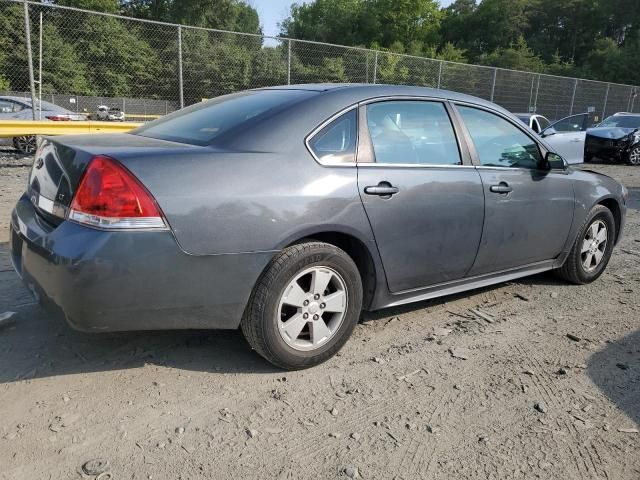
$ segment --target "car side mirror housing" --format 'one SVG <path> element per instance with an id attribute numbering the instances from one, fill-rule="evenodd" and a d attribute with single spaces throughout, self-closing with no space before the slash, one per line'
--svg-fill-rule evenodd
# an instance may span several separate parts
<path id="1" fill-rule="evenodd" d="M 565 161 L 561 156 L 556 153 L 552 152 L 547 152 L 544 161 L 544 165 L 545 169 L 550 170 L 564 170 L 568 167 Z"/>
<path id="2" fill-rule="evenodd" d="M 549 127 L 543 131 L 541 135 L 542 135 L 543 138 L 557 134 L 557 132 L 554 127 Z"/>

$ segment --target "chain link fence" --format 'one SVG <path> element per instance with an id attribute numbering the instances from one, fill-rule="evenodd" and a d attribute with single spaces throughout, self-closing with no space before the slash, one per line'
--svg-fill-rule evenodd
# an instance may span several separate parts
<path id="1" fill-rule="evenodd" d="M 457 63 L 382 51 L 168 24 L 27 1 L 36 95 L 73 111 L 92 113 L 101 105 L 120 108 L 132 119 L 148 119 L 212 97 L 245 89 L 286 84 L 329 82 L 406 84 L 453 90 L 491 100 L 514 112 L 534 112 L 556 119 L 590 110 L 603 116 L 620 111 L 640 112 L 640 102 L 635 102 L 638 87 Z M 27 28 L 24 16 L 24 2 L 17 0 L 0 0 L 0 93 L 30 97 L 29 67 L 26 43 Z"/>

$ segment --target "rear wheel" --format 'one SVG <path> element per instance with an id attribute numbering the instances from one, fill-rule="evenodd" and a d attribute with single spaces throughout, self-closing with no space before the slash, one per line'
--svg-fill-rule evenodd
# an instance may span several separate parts
<path id="1" fill-rule="evenodd" d="M 630 152 L 626 163 L 629 165 L 635 166 L 639 166 L 640 164 L 640 145 L 633 147 Z"/>
<path id="2" fill-rule="evenodd" d="M 344 251 L 330 244 L 311 241 L 286 248 L 273 259 L 255 286 L 241 323 L 243 334 L 251 346 L 263 357 L 278 367 L 290 370 L 306 368 L 316 365 L 332 357 L 347 341 L 359 319 L 362 302 L 362 286 L 359 272 L 354 262 Z"/>
<path id="3" fill-rule="evenodd" d="M 594 281 L 603 273 L 611 256 L 616 236 L 614 216 L 609 209 L 601 205 L 597 205 L 592 209 L 580 231 L 568 256 L 563 266 L 557 270 L 558 274 L 567 281 L 578 284 L 586 284 Z"/>
<path id="4" fill-rule="evenodd" d="M 13 145 L 15 149 L 19 152 L 23 154 L 31 154 L 35 153 L 37 147 L 36 142 L 36 136 L 21 136 L 19 137 L 13 137 Z"/>

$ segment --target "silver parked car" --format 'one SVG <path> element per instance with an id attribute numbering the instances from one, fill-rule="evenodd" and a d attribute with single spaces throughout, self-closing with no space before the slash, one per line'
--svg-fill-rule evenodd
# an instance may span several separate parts
<path id="1" fill-rule="evenodd" d="M 590 283 L 601 275 L 624 228 L 628 191 L 611 177 L 569 167 L 543 140 L 507 111 L 485 100 L 447 91 L 405 86 L 321 84 L 258 89 L 224 96 L 180 110 L 125 134 L 83 135 L 47 138 L 40 144 L 26 191 L 12 212 L 10 254 L 16 270 L 43 302 L 53 305 L 77 329 L 93 332 L 154 329 L 241 328 L 251 346 L 272 363 L 286 369 L 306 368 L 330 358 L 346 343 L 363 310 L 375 310 L 474 289 L 549 270 L 576 284 Z"/>
<path id="2" fill-rule="evenodd" d="M 0 96 L 0 120 L 33 120 L 33 112 L 31 99 L 13 96 Z M 81 121 L 87 119 L 86 115 L 74 113 L 54 104 L 44 101 L 40 103 L 41 113 L 41 119 L 53 121 Z M 21 153 L 30 154 L 34 153 L 36 149 L 36 140 L 34 136 L 22 136 L 6 139 L 0 137 L 0 144 L 11 145 Z"/>
<path id="3" fill-rule="evenodd" d="M 541 132 L 541 135 L 556 153 L 560 154 L 569 164 L 575 164 L 584 162 L 585 150 L 585 141 L 587 129 L 593 127 L 595 123 L 593 114 L 586 113 L 582 113 L 563 118 L 552 124 Z"/>

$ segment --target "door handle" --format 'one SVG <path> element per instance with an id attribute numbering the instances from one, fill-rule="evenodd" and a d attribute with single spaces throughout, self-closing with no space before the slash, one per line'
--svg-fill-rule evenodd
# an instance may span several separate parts
<path id="1" fill-rule="evenodd" d="M 376 186 L 368 186 L 364 188 L 364 192 L 369 195 L 375 195 L 380 196 L 383 198 L 389 198 L 393 195 L 399 193 L 399 188 L 393 186 L 388 182 L 383 181 Z"/>
<path id="2" fill-rule="evenodd" d="M 576 138 L 571 140 L 570 141 L 570 142 L 575 143 L 582 142 L 582 139 L 578 138 Z"/>
<path id="3" fill-rule="evenodd" d="M 501 182 L 501 183 L 497 185 L 493 185 L 490 187 L 490 191 L 494 193 L 505 194 L 507 194 L 513 191 L 513 188 L 509 186 L 506 182 Z"/>

